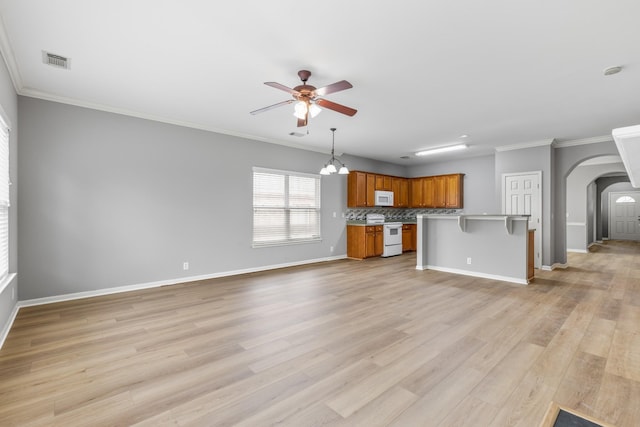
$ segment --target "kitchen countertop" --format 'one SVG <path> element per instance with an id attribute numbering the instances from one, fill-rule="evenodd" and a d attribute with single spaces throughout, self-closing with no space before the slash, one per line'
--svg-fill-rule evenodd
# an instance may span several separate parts
<path id="1" fill-rule="evenodd" d="M 367 225 L 366 220 L 346 220 L 346 225 L 364 226 L 369 225 L 383 225 L 381 224 L 368 224 Z M 416 220 L 414 219 L 410 219 L 412 220 L 389 220 L 384 222 L 387 223 L 396 223 L 400 222 L 403 224 L 417 224 Z"/>

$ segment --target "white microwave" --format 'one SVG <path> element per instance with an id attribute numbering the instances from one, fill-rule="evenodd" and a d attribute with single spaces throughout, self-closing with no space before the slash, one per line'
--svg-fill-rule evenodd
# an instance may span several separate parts
<path id="1" fill-rule="evenodd" d="M 374 196 L 375 202 L 375 206 L 393 206 L 394 204 L 394 193 L 391 191 L 375 191 Z"/>

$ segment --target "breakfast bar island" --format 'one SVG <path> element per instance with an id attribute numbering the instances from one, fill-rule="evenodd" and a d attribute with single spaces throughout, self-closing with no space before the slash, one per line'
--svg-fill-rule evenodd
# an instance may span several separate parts
<path id="1" fill-rule="evenodd" d="M 528 215 L 425 215 L 417 215 L 417 262 L 416 269 L 423 270 L 428 269 L 524 284 L 528 284 L 533 278 L 533 231 L 528 228 Z"/>

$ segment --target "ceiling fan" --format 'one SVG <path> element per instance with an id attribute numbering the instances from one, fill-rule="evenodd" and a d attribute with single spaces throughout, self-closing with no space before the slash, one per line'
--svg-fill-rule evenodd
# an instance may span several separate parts
<path id="1" fill-rule="evenodd" d="M 250 112 L 253 115 L 267 111 L 280 106 L 290 104 L 295 102 L 295 109 L 294 114 L 298 119 L 297 126 L 302 127 L 308 124 L 309 115 L 314 118 L 321 111 L 322 107 L 350 116 L 356 115 L 357 110 L 328 100 L 320 97 L 354 87 L 348 81 L 344 80 L 319 88 L 306 84 L 312 72 L 305 70 L 299 70 L 298 75 L 303 84 L 295 87 L 293 89 L 275 82 L 265 82 L 266 85 L 282 90 L 291 94 L 293 99 L 288 100 Z"/>

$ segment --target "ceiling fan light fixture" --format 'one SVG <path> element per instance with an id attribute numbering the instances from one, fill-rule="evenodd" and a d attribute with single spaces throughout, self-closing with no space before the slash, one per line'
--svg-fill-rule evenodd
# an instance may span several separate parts
<path id="1" fill-rule="evenodd" d="M 314 118 L 323 110 L 314 103 L 312 103 L 309 107 L 309 113 L 313 119 Z"/>
<path id="2" fill-rule="evenodd" d="M 284 91 L 292 95 L 293 99 L 287 100 L 249 112 L 254 115 L 282 106 L 296 102 L 293 115 L 297 118 L 297 126 L 300 127 L 308 126 L 308 120 L 318 115 L 322 110 L 326 109 L 334 111 L 351 117 L 357 113 L 356 109 L 330 101 L 323 97 L 330 94 L 348 89 L 353 87 L 348 81 L 342 80 L 329 85 L 318 88 L 307 83 L 307 82 L 312 73 L 307 70 L 299 70 L 298 75 L 303 84 L 291 88 L 276 82 L 264 82 L 265 85 Z"/>
<path id="3" fill-rule="evenodd" d="M 304 119 L 306 115 L 308 110 L 307 105 L 304 101 L 300 101 L 295 104 L 294 111 L 294 116 L 300 119 Z"/>
<path id="4" fill-rule="evenodd" d="M 465 144 L 458 144 L 454 145 L 425 150 L 420 151 L 415 153 L 416 156 L 424 156 L 442 153 L 447 152 L 461 150 L 469 147 Z"/>

